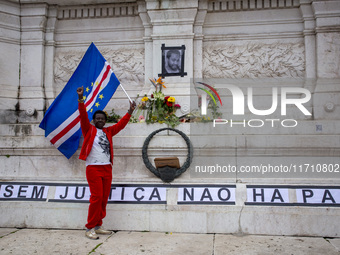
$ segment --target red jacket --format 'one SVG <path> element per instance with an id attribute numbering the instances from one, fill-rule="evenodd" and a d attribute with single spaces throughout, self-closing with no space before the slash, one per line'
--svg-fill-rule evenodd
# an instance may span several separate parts
<path id="1" fill-rule="evenodd" d="M 80 117 L 82 133 L 84 137 L 84 141 L 81 150 L 80 154 L 79 159 L 86 160 L 87 156 L 90 154 L 97 131 L 96 127 L 90 124 L 84 103 L 79 103 L 78 106 Z M 113 146 L 112 137 L 122 130 L 127 124 L 128 123 L 131 116 L 128 112 L 118 123 L 112 126 L 106 128 L 104 126 L 103 131 L 106 135 L 110 144 L 110 159 L 111 165 L 113 162 Z"/>

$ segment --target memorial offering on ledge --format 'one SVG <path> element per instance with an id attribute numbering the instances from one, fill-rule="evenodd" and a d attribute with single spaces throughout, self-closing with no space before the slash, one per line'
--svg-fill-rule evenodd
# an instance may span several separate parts
<path id="1" fill-rule="evenodd" d="M 172 127 L 172 128 L 176 126 L 180 123 L 179 117 L 175 114 L 177 109 L 181 107 L 179 104 L 176 104 L 176 99 L 172 96 L 167 96 L 162 92 L 162 88 L 166 88 L 163 81 L 161 76 L 157 79 L 149 79 L 154 86 L 155 90 L 149 97 L 145 94 L 141 99 L 139 103 L 135 112 L 134 117 L 140 121 L 138 122 L 146 122 L 147 124 L 154 123 L 164 123 Z"/>

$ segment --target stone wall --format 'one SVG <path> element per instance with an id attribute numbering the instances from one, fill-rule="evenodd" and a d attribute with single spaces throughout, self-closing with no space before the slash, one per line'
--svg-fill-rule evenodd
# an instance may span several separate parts
<path id="1" fill-rule="evenodd" d="M 195 158 L 221 155 L 237 162 L 238 157 L 283 157 L 298 156 L 311 158 L 319 156 L 339 158 L 340 52 L 340 1 L 292 0 L 223 0 L 219 1 L 197 0 L 181 1 L 131 0 L 111 1 L 101 0 L 94 4 L 89 0 L 56 1 L 4 0 L 0 2 L 0 129 L 0 194 L 9 196 L 1 198 L 0 205 L 4 216 L 0 221 L 1 227 L 83 228 L 88 204 L 76 201 L 65 203 L 55 202 L 58 186 L 86 187 L 84 163 L 78 160 L 79 150 L 69 161 L 51 145 L 38 126 L 46 110 L 66 84 L 91 42 L 95 43 L 131 97 L 152 92 L 149 79 L 161 73 L 161 45 L 172 46 L 185 45 L 185 77 L 166 77 L 167 93 L 175 96 L 182 106 L 181 115 L 190 112 L 190 93 L 191 79 L 226 78 L 234 80 L 244 78 L 251 80 L 256 88 L 261 78 L 294 79 L 298 85 L 311 91 L 312 99 L 308 106 L 313 116 L 299 119 L 299 127 L 289 132 L 282 128 L 260 130 L 251 128 L 222 130 L 218 135 L 210 134 L 206 124 L 197 124 L 199 133 L 192 133 L 192 125 L 187 123 L 177 127 L 189 136 L 194 143 Z M 338 197 L 335 204 L 300 205 L 297 191 L 299 187 L 333 190 L 338 191 L 338 179 L 244 178 L 233 175 L 223 178 L 201 178 L 194 175 L 193 165 L 170 185 L 166 185 L 146 168 L 141 157 L 141 150 L 146 136 L 164 125 L 129 124 L 115 139 L 114 184 L 134 186 L 135 198 L 147 193 L 147 187 L 165 187 L 165 204 L 134 203 L 109 204 L 106 225 L 111 229 L 213 233 L 234 233 L 325 236 L 338 236 L 340 211 Z M 227 185 L 235 196 L 229 205 L 178 204 L 180 187 L 200 187 Z M 150 143 L 150 160 L 162 156 L 178 156 L 182 165 L 186 158 L 186 145 L 181 138 L 171 132 L 163 132 Z M 246 193 L 255 186 L 259 188 L 281 187 L 290 199 L 288 205 L 251 205 Z M 113 108 L 121 115 L 128 109 L 128 100 L 119 88 L 106 108 L 108 112 Z M 200 138 L 207 137 L 217 143 L 205 145 Z M 46 187 L 38 192 L 37 184 Z M 28 195 L 32 185 L 32 197 Z M 38 201 L 32 198 L 44 197 Z"/>

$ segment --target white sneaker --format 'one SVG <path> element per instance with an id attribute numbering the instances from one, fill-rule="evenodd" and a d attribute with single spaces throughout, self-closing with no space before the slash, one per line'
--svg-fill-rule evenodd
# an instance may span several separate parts
<path id="1" fill-rule="evenodd" d="M 99 238 L 96 233 L 94 228 L 85 232 L 85 236 L 90 239 L 95 240 L 99 239 Z"/>
<path id="2" fill-rule="evenodd" d="M 112 233 L 112 231 L 106 230 L 101 226 L 100 227 L 96 229 L 95 227 L 95 232 L 96 234 L 111 235 Z"/>

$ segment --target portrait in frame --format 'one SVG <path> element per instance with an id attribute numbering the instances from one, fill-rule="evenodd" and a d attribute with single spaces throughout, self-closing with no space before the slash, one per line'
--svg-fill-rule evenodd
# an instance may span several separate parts
<path id="1" fill-rule="evenodd" d="M 188 74 L 184 71 L 185 45 L 174 47 L 166 47 L 163 43 L 161 49 L 162 51 L 162 73 L 158 75 L 162 77 L 171 76 L 179 76 L 183 77 Z"/>

